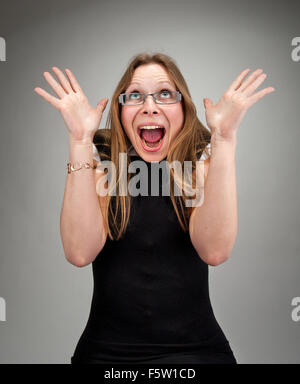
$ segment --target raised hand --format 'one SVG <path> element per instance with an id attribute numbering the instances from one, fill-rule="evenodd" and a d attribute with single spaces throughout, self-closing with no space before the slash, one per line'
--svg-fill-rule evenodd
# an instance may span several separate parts
<path id="1" fill-rule="evenodd" d="M 108 98 L 101 99 L 95 108 L 92 107 L 87 99 L 74 75 L 69 69 L 65 69 L 67 79 L 64 74 L 58 67 L 51 67 L 56 76 L 59 81 L 58 83 L 49 72 L 44 72 L 44 77 L 57 95 L 59 97 L 57 98 L 51 95 L 41 88 L 37 87 L 33 90 L 43 98 L 60 112 L 69 131 L 70 139 L 79 142 L 92 141 L 95 132 L 99 127 L 103 112 L 108 102 Z"/>
<path id="2" fill-rule="evenodd" d="M 247 110 L 255 103 L 266 95 L 276 90 L 272 87 L 266 88 L 256 93 L 253 93 L 265 79 L 267 75 L 263 73 L 262 69 L 257 69 L 244 81 L 245 78 L 250 70 L 246 69 L 240 73 L 215 106 L 211 99 L 205 98 L 204 101 L 206 120 L 208 126 L 216 139 L 227 140 L 231 140 L 235 138 L 237 130 Z"/>

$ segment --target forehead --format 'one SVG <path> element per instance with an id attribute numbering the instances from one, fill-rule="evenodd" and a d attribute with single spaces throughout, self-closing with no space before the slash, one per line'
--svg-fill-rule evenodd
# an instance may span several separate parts
<path id="1" fill-rule="evenodd" d="M 135 69 L 131 80 L 129 84 L 140 85 L 150 85 L 158 83 L 166 82 L 171 84 L 171 85 L 175 86 L 173 81 L 164 67 L 158 64 L 148 64 L 146 65 L 142 65 Z"/>

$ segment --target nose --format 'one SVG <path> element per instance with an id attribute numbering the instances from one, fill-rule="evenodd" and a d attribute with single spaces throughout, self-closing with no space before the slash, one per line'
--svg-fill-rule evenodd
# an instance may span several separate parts
<path id="1" fill-rule="evenodd" d="M 144 103 L 142 106 L 142 113 L 147 114 L 155 114 L 159 113 L 159 109 L 157 104 L 155 102 L 153 96 L 149 95 L 147 95 Z"/>

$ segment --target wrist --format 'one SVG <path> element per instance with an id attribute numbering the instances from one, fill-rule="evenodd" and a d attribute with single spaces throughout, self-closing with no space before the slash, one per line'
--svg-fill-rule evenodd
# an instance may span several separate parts
<path id="1" fill-rule="evenodd" d="M 70 136 L 69 141 L 69 162 L 73 163 L 76 162 L 82 162 L 84 161 L 92 163 L 93 161 L 93 143 L 91 139 L 76 140 Z"/>
<path id="2" fill-rule="evenodd" d="M 235 161 L 236 149 L 236 145 L 237 141 L 236 138 L 231 140 L 226 139 L 226 140 L 222 139 L 219 137 L 212 136 L 211 139 L 211 154 L 212 158 L 221 158 L 224 163 L 224 164 L 228 161 L 223 161 L 226 159 L 231 161 Z"/>
<path id="3" fill-rule="evenodd" d="M 213 147 L 220 146 L 224 146 L 230 148 L 230 147 L 235 148 L 237 143 L 237 137 L 238 136 L 234 135 L 230 138 L 226 138 L 226 139 L 215 134 L 212 134 L 211 137 L 211 146 Z"/>
<path id="4" fill-rule="evenodd" d="M 89 146 L 93 144 L 93 137 L 89 137 L 80 139 L 75 139 L 75 138 L 70 136 L 69 139 L 69 143 L 70 145 L 81 146 Z"/>

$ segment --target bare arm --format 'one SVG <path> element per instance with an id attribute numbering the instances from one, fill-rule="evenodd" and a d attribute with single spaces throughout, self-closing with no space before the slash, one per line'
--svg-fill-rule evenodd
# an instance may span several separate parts
<path id="1" fill-rule="evenodd" d="M 190 220 L 190 237 L 192 242 L 200 257 L 209 265 L 218 265 L 227 260 L 233 248 L 237 233 L 238 227 L 237 200 L 235 164 L 235 140 L 231 143 L 219 143 L 213 144 L 212 138 L 212 152 L 210 160 L 205 160 L 205 168 L 207 175 L 204 187 L 204 200 L 202 205 L 194 208 Z"/>
<path id="2" fill-rule="evenodd" d="M 266 79 L 267 75 L 263 73 L 262 69 L 257 69 L 245 79 L 251 69 L 246 69 L 241 72 L 222 96 L 216 105 L 208 98 L 204 99 L 204 103 L 207 123 L 211 131 L 211 155 L 209 169 L 204 188 L 204 201 L 202 206 L 194 208 L 190 220 L 190 232 L 191 240 L 201 258 L 211 265 L 219 265 L 228 259 L 235 241 L 238 229 L 237 198 L 236 185 L 235 152 L 237 136 L 237 131 L 248 109 L 259 100 L 275 90 L 272 86 L 254 93 L 257 88 Z"/>
<path id="3" fill-rule="evenodd" d="M 104 174 L 100 170 L 96 170 L 84 168 L 67 174 L 63 203 L 60 218 L 60 231 L 66 258 L 71 263 L 79 267 L 84 266 L 92 262 L 103 247 L 107 237 L 104 227 L 104 222 L 101 209 L 102 202 L 105 197 L 98 197 L 96 190 L 96 180 Z M 58 97 L 52 95 L 37 86 L 34 91 L 60 112 L 67 127 L 69 135 L 69 162 L 73 163 L 84 161 L 93 164 L 93 137 L 99 126 L 103 112 L 109 99 L 101 99 L 96 108 L 91 106 L 74 75 L 69 69 L 65 70 L 67 77 L 58 67 L 51 67 L 58 80 L 57 82 L 49 72 L 44 72 L 44 77 Z"/>
<path id="4" fill-rule="evenodd" d="M 82 267 L 91 263 L 102 249 L 106 241 L 107 235 L 104 225 L 103 217 L 100 206 L 100 198 L 104 199 L 96 194 L 96 181 L 103 173 L 90 168 L 72 172 L 66 176 L 65 190 L 61 212 L 60 223 L 60 231 L 65 254 L 67 260 L 75 266 Z M 93 159 L 92 143 L 75 143 L 69 140 L 69 161 L 72 163 L 79 161 L 87 161 L 92 165 Z"/>

